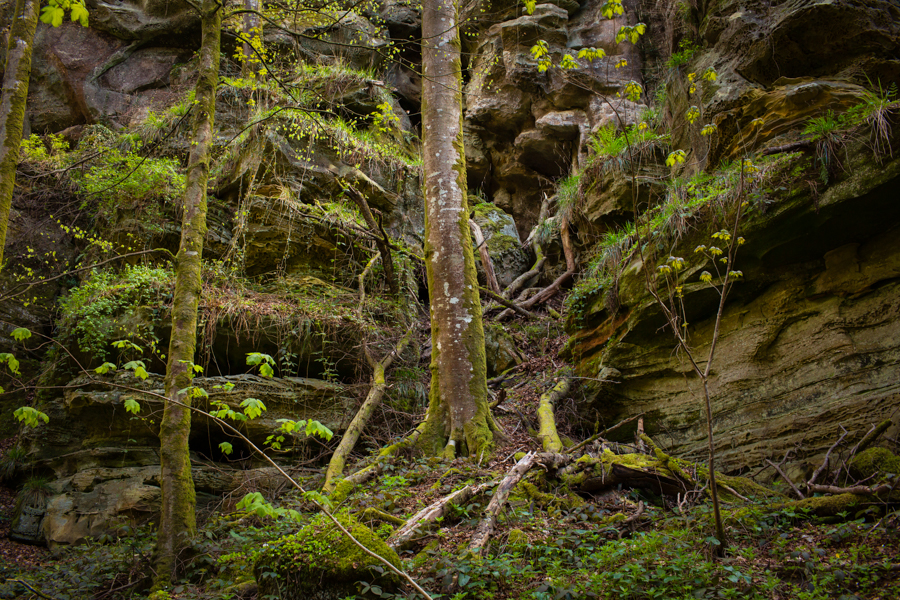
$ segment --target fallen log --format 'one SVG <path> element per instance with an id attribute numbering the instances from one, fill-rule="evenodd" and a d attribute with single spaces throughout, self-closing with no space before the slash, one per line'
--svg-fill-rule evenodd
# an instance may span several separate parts
<path id="1" fill-rule="evenodd" d="M 534 452 L 530 452 L 518 461 L 501 482 L 494 493 L 485 511 L 484 516 L 472 537 L 469 547 L 469 552 L 474 555 L 481 556 L 487 546 L 496 524 L 497 516 L 512 490 L 522 478 L 534 465 L 536 456 Z"/>
<path id="2" fill-rule="evenodd" d="M 449 495 L 439 499 L 421 510 L 408 520 L 405 525 L 393 533 L 386 541 L 389 546 L 398 551 L 410 543 L 415 536 L 424 528 L 445 515 L 450 507 L 463 504 L 479 493 L 496 485 L 496 481 L 473 485 L 469 485 L 456 491 Z"/>
<path id="3" fill-rule="evenodd" d="M 338 447 L 330 459 L 323 486 L 323 492 L 330 493 L 335 490 L 335 480 L 342 475 L 346 461 L 356 444 L 363 430 L 377 407 L 381 404 L 386 387 L 386 381 L 385 372 L 393 362 L 394 358 L 402 353 L 409 341 L 413 330 L 410 329 L 387 356 L 376 362 L 369 351 L 368 347 L 364 347 L 364 352 L 368 361 L 373 368 L 372 384 L 365 400 L 345 432 Z"/>

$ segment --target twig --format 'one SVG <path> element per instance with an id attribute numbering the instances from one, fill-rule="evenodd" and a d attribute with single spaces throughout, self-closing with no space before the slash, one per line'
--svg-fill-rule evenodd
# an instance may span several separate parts
<path id="1" fill-rule="evenodd" d="M 48 600 L 60 600 L 53 596 L 48 595 L 36 589 L 21 579 L 6 579 L 6 582 L 17 583 L 23 586 L 33 593 L 39 596 Z"/>
<path id="2" fill-rule="evenodd" d="M 807 483 L 808 488 L 813 485 L 818 477 L 828 465 L 830 457 L 835 448 L 840 445 L 843 440 L 850 433 L 845 430 L 836 443 L 830 447 L 825 456 L 822 463 L 812 476 Z"/>
<path id="3" fill-rule="evenodd" d="M 790 486 L 800 499 L 805 499 L 805 497 L 790 478 L 784 473 L 779 465 L 777 465 L 768 459 L 766 459 L 766 463 L 773 467 L 776 471 Z"/>
<path id="4" fill-rule="evenodd" d="M 530 319 L 535 318 L 534 314 L 489 289 L 479 285 L 479 290 L 484 293 L 492 299 L 502 305 Z"/>

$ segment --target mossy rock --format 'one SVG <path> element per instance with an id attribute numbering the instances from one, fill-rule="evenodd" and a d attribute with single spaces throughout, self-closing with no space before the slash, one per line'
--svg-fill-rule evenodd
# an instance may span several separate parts
<path id="1" fill-rule="evenodd" d="M 338 600 L 359 594 L 357 582 L 364 581 L 380 587 L 383 591 L 394 592 L 401 582 L 397 575 L 387 570 L 383 564 L 361 550 L 324 515 L 320 514 L 298 533 L 283 537 L 265 547 L 260 554 L 255 566 L 255 575 L 259 585 L 259 596 L 278 598 L 282 600 Z M 401 567 L 399 556 L 382 541 L 372 530 L 356 521 L 346 510 L 335 514 L 340 523 L 361 543 L 375 553 L 385 558 L 397 568 Z"/>
<path id="2" fill-rule="evenodd" d="M 860 478 L 867 478 L 879 473 L 882 475 L 893 474 L 900 474 L 900 457 L 895 455 L 887 449 L 882 447 L 872 447 L 862 452 L 852 459 L 851 464 L 851 469 L 854 475 Z"/>

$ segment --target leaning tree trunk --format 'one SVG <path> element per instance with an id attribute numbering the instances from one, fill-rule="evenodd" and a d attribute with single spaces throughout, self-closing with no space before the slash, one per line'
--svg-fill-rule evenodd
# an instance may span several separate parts
<path id="1" fill-rule="evenodd" d="M 482 455 L 491 448 L 493 439 L 488 408 L 483 323 L 468 217 L 466 176 L 462 127 L 462 87 L 457 7 L 452 0 L 424 0 L 423 5 L 422 32 L 423 77 L 422 94 L 423 149 L 425 181 L 425 256 L 431 307 L 432 344 L 430 401 L 423 432 L 418 441 L 425 451 L 450 457 L 460 454 Z"/>
<path id="2" fill-rule="evenodd" d="M 207 203 L 206 199 L 220 54 L 221 10 L 216 0 L 204 0 L 201 7 L 202 27 L 199 74 L 195 94 L 196 103 L 193 126 L 193 142 L 187 167 L 180 248 L 176 260 L 176 279 L 172 313 L 172 329 L 165 383 L 166 406 L 160 428 L 162 509 L 156 548 L 156 588 L 161 589 L 170 584 L 175 574 L 179 550 L 196 530 L 194 489 L 189 455 L 190 411 L 184 404 L 190 404 L 190 398 L 180 391 L 190 387 L 196 342 L 197 316 L 201 290 L 201 259 L 206 230 Z"/>
<path id="3" fill-rule="evenodd" d="M 30 75 L 33 41 L 39 14 L 40 0 L 17 0 L 10 29 L 7 57 L 2 86 L 2 97 L 0 97 L 0 124 L 0 267 L 2 269 L 7 231 L 16 176 L 20 142 L 22 138 L 24 115 Z"/>

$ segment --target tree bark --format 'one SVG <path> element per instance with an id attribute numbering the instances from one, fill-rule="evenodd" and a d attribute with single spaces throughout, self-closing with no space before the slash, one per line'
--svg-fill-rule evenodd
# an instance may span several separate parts
<path id="1" fill-rule="evenodd" d="M 420 444 L 426 453 L 436 454 L 442 451 L 445 457 L 468 454 L 483 456 L 493 446 L 493 434 L 490 426 L 482 316 L 468 217 L 466 176 L 462 127 L 461 58 L 457 8 L 452 0 L 426 0 L 423 4 L 423 76 L 422 111 L 424 140 L 423 161 L 425 176 L 425 258 L 431 306 L 432 343 L 430 400 Z"/>
<path id="2" fill-rule="evenodd" d="M 0 269 L 3 269 L 4 250 L 15 183 L 20 144 L 22 137 L 26 101 L 30 76 L 33 41 L 39 15 L 40 0 L 17 0 L 10 29 L 5 68 L 0 99 L 0 182 Z"/>
<path id="3" fill-rule="evenodd" d="M 193 142 L 188 163 L 183 201 L 184 209 L 180 247 L 176 260 L 176 278 L 172 312 L 172 330 L 165 383 L 166 404 L 160 428 L 160 443 L 162 509 L 155 556 L 156 570 L 155 589 L 163 589 L 170 585 L 176 574 L 178 552 L 196 531 L 195 496 L 189 453 L 190 411 L 184 404 L 190 404 L 190 398 L 180 391 L 190 387 L 193 373 L 192 366 L 195 352 L 198 306 L 201 293 L 201 264 L 203 245 L 206 234 L 207 193 L 219 66 L 222 11 L 215 0 L 204 0 L 201 7 L 202 35 L 193 128 Z"/>

